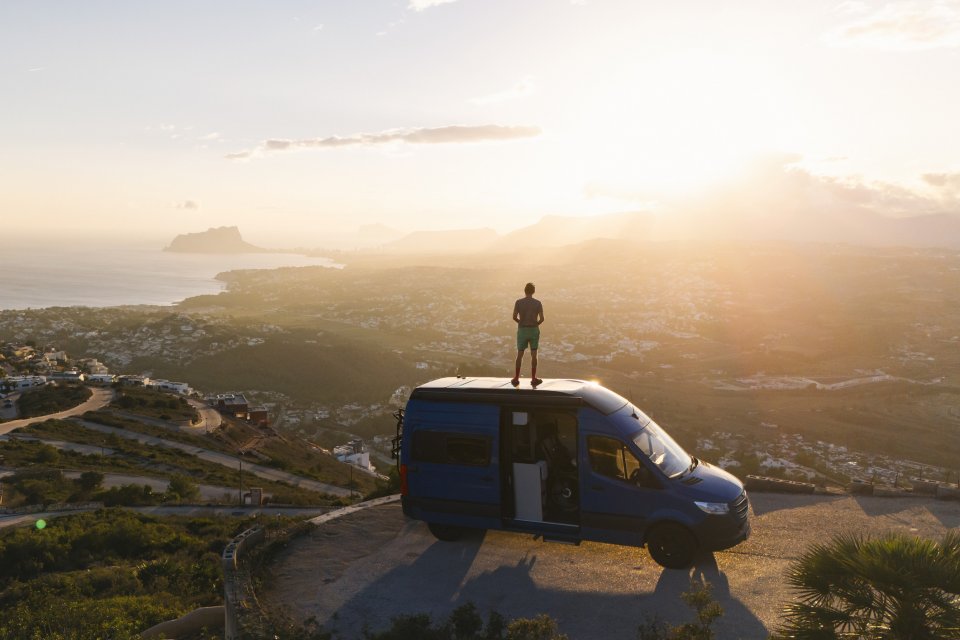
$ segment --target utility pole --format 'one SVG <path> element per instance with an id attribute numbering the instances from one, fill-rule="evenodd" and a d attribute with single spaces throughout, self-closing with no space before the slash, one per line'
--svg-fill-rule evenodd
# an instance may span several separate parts
<path id="1" fill-rule="evenodd" d="M 241 507 L 243 504 L 243 496 L 242 473 L 242 451 L 238 451 L 239 473 L 239 503 Z"/>

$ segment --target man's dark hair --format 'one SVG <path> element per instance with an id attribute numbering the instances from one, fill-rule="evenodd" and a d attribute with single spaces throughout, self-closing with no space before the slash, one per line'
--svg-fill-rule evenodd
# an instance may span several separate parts
<path id="1" fill-rule="evenodd" d="M 535 291 L 535 285 L 532 283 L 527 283 L 525 286 L 524 290 L 525 294 L 530 295 L 532 295 Z"/>

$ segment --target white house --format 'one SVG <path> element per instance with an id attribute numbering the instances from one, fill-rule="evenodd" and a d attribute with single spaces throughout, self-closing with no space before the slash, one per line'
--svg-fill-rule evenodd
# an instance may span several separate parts
<path id="1" fill-rule="evenodd" d="M 191 395 L 193 390 L 188 383 L 180 382 L 176 382 L 160 379 L 149 380 L 146 386 L 163 391 L 169 391 L 183 395 Z"/>
<path id="2" fill-rule="evenodd" d="M 47 381 L 46 376 L 27 375 L 29 376 L 11 376 L 4 378 L 2 383 L 13 390 L 22 390 L 45 385 Z"/>
<path id="3" fill-rule="evenodd" d="M 333 454 L 338 461 L 353 465 L 373 473 L 376 469 L 371 465 L 370 460 L 369 452 L 367 452 L 361 439 L 354 439 L 347 444 L 334 447 Z"/>
<path id="4" fill-rule="evenodd" d="M 47 377 L 51 380 L 73 382 L 83 382 L 85 379 L 85 374 L 74 369 L 53 373 Z"/>

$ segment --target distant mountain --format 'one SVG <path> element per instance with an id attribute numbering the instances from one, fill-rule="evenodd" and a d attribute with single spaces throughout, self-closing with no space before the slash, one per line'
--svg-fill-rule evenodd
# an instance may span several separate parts
<path id="1" fill-rule="evenodd" d="M 448 253 L 477 252 L 486 250 L 500 237 L 498 233 L 492 229 L 486 228 L 475 229 L 440 231 L 418 231 L 408 234 L 397 240 L 381 245 L 382 250 L 389 253 Z"/>
<path id="2" fill-rule="evenodd" d="M 533 224 L 502 235 L 489 228 L 445 231 L 419 231 L 380 246 L 379 251 L 388 254 L 465 254 L 486 252 L 518 254 L 532 249 L 542 254 L 547 249 L 568 250 L 582 243 L 601 240 L 622 240 L 629 243 L 656 242 L 789 241 L 868 246 L 937 247 L 960 249 L 960 215 L 935 214 L 906 217 L 890 217 L 860 208 L 843 211 L 765 211 L 728 209 L 724 210 L 693 210 L 664 214 L 632 212 L 581 217 L 549 215 Z"/>
<path id="3" fill-rule="evenodd" d="M 590 240 L 628 238 L 647 235 L 652 229 L 653 220 L 650 214 L 638 213 L 618 213 L 584 217 L 549 215 L 532 225 L 513 231 L 499 238 L 492 248 L 498 251 L 515 251 L 527 248 L 559 247 L 578 244 Z"/>
<path id="4" fill-rule="evenodd" d="M 168 247 L 164 247 L 164 251 L 184 253 L 213 253 L 217 254 L 236 253 L 261 253 L 269 250 L 247 243 L 243 240 L 237 227 L 225 227 L 211 228 L 204 232 L 189 233 L 176 236 Z"/>

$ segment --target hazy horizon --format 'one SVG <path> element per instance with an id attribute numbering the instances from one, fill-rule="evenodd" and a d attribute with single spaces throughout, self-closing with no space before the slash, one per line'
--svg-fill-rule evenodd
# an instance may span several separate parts
<path id="1" fill-rule="evenodd" d="M 590 216 L 623 211 L 649 211 L 683 220 L 722 219 L 743 211 L 772 220 L 817 214 L 837 220 L 867 212 L 895 218 L 936 213 L 960 216 L 959 85 L 949 82 L 960 60 L 960 2 L 953 0 L 902 2 L 813 1 L 790 8 L 754 0 L 732 6 L 702 1 L 663 4 L 628 0 L 373 0 L 362 3 L 321 2 L 134 5 L 110 0 L 93 4 L 7 4 L 0 8 L 0 78 L 8 89 L 0 109 L 0 210 L 9 233 L 80 238 L 140 238 L 166 245 L 174 235 L 236 225 L 249 242 L 272 248 L 352 246 L 362 226 L 384 225 L 400 232 L 489 227 L 502 234 L 535 223 L 546 215 Z"/>

